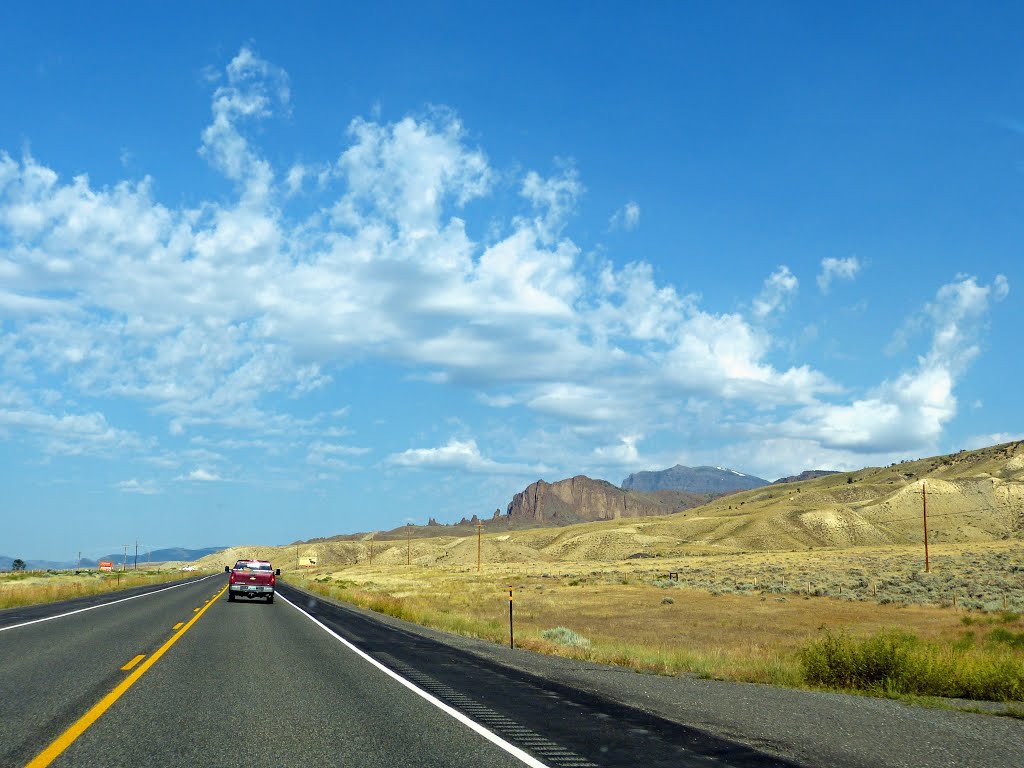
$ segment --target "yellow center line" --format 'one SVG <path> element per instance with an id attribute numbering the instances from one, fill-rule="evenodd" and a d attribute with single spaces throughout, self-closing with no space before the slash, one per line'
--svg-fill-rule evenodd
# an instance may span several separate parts
<path id="1" fill-rule="evenodd" d="M 140 654 L 135 657 L 130 661 L 119 669 L 123 671 L 129 671 L 145 658 L 145 654 Z"/>
<path id="2" fill-rule="evenodd" d="M 162 646 L 140 665 L 117 686 L 71 726 L 25 767 L 28 768 L 46 768 L 114 704 L 148 669 L 152 667 L 183 634 L 190 629 L 213 603 L 209 603 Z M 225 586 L 220 595 L 228 588 Z"/>
<path id="3" fill-rule="evenodd" d="M 183 622 L 179 622 L 173 626 L 171 630 L 178 630 L 182 625 L 183 627 Z"/>

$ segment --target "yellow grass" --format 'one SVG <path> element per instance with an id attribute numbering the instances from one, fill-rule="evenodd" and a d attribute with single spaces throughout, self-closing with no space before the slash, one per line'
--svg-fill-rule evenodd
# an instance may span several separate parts
<path id="1" fill-rule="evenodd" d="M 181 572 L 168 570 L 164 571 L 157 570 L 137 571 L 132 570 L 121 573 L 102 573 L 97 571 L 67 572 L 14 573 L 0 574 L 0 609 L 53 602 L 89 595 L 105 593 L 133 587 L 172 581 L 182 577 Z"/>
<path id="2" fill-rule="evenodd" d="M 624 666 L 662 674 L 694 673 L 704 677 L 795 686 L 803 684 L 799 651 L 821 636 L 823 627 L 864 639 L 890 627 L 910 632 L 924 642 L 951 646 L 973 631 L 979 646 L 994 627 L 1022 633 L 1024 622 L 1015 614 L 972 612 L 936 605 L 909 605 L 806 595 L 806 569 L 813 566 L 816 583 L 841 584 L 852 570 L 869 565 L 873 581 L 904 572 L 906 559 L 919 557 L 915 547 L 814 552 L 692 557 L 652 565 L 649 561 L 492 565 L 479 575 L 474 567 L 445 569 L 402 566 L 371 567 L 367 564 L 324 573 L 295 574 L 291 580 L 321 593 L 436 628 L 499 642 L 508 642 L 508 587 L 513 587 L 516 643 L 519 647 Z M 1020 542 L 1001 542 L 984 545 L 940 547 L 936 554 L 947 574 L 1020 561 Z M 564 646 L 543 638 L 542 631 L 564 626 L 590 641 L 589 647 Z M 713 581 L 736 583 L 745 575 L 752 587 L 738 594 L 711 594 Z M 779 592 L 779 575 L 752 588 L 753 573 L 790 572 L 787 591 Z M 669 568 L 680 573 L 681 583 L 666 580 Z M 1009 596 L 1018 605 L 1024 598 L 1019 587 Z M 686 580 L 706 588 L 687 587 Z"/>

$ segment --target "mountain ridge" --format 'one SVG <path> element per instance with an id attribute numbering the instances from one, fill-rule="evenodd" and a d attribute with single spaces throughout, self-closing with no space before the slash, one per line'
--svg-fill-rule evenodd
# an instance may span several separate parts
<path id="1" fill-rule="evenodd" d="M 650 492 L 664 490 L 678 490 L 693 493 L 708 493 L 723 494 L 765 486 L 771 484 L 767 480 L 724 467 L 708 466 L 690 467 L 678 464 L 672 467 L 662 470 L 643 471 L 631 474 L 624 479 L 620 486 L 624 490 Z"/>
<path id="2" fill-rule="evenodd" d="M 488 563 L 606 560 L 762 551 L 808 551 L 818 547 L 921 546 L 923 491 L 927 487 L 929 537 L 935 545 L 1024 539 L 1024 440 L 979 449 L 845 472 L 796 483 L 773 485 L 719 497 L 697 508 L 659 516 L 596 520 L 580 524 L 515 528 L 507 514 L 481 522 L 483 560 Z M 258 549 L 266 556 L 297 564 L 300 556 L 315 560 L 318 569 L 345 568 L 366 563 L 398 568 L 409 560 L 418 567 L 473 567 L 478 556 L 476 526 L 471 524 L 410 526 L 408 544 L 400 534 L 386 539 L 364 535 Z M 252 547 L 208 557 L 208 563 L 220 566 L 239 553 L 252 552 Z"/>

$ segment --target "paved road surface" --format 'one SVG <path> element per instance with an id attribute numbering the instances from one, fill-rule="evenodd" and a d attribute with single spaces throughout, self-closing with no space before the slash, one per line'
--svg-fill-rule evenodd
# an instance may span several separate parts
<path id="1" fill-rule="evenodd" d="M 844 745 L 850 734 L 837 733 L 838 745 L 814 736 L 769 735 L 696 717 L 697 727 L 676 715 L 663 678 L 618 673 L 621 683 L 594 685 L 573 680 L 581 667 L 516 651 L 504 659 L 497 649 L 466 641 L 444 642 L 435 634 L 315 599 L 284 584 L 275 603 L 227 603 L 222 577 L 212 577 L 55 619 L 17 626 L 68 609 L 50 605 L 22 613 L 0 612 L 0 766 L 24 766 L 43 752 L 54 766 L 512 766 L 703 766 L 872 765 L 870 751 Z M 975 756 L 977 765 L 1018 765 L 1024 728 L 1020 721 L 943 712 L 993 748 Z M 962 765 L 961 757 L 943 746 L 936 760 L 891 765 Z M 62 737 L 101 702 L 109 706 L 75 738 Z M 812 701 L 802 692 L 778 692 L 788 708 Z M 725 690 L 776 691 L 765 687 L 734 687 Z M 807 710 L 802 717 L 814 722 L 819 713 Z M 762 718 L 748 706 L 751 723 Z M 131 670 L 121 668 L 142 655 Z M 919 754 L 906 744 L 906 757 Z"/>

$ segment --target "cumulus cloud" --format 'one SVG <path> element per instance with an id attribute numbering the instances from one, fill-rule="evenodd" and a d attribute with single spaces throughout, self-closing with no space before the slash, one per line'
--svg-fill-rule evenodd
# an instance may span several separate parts
<path id="1" fill-rule="evenodd" d="M 792 297 L 797 291 L 799 282 L 786 265 L 782 265 L 765 280 L 761 293 L 753 302 L 753 314 L 759 319 L 763 319 L 774 313 L 783 311 Z"/>
<path id="2" fill-rule="evenodd" d="M 541 466 L 531 466 L 513 463 L 501 463 L 485 457 L 480 452 L 475 440 L 459 440 L 453 437 L 446 445 L 434 448 L 417 448 L 390 455 L 385 461 L 386 466 L 450 471 L 455 470 L 476 473 L 492 474 L 531 475 L 545 472 L 545 468 Z"/>
<path id="3" fill-rule="evenodd" d="M 813 439 L 824 447 L 869 452 L 886 452 L 923 449 L 935 446 L 944 426 L 956 415 L 958 403 L 954 391 L 956 383 L 979 352 L 987 315 L 992 303 L 1003 300 L 1010 292 L 1006 277 L 998 274 L 990 285 L 979 285 L 975 276 L 960 275 L 955 282 L 942 286 L 933 301 L 927 304 L 920 316 L 931 332 L 930 348 L 926 354 L 918 358 L 916 366 L 881 384 L 863 397 L 844 404 L 817 402 L 810 404 L 782 427 L 792 437 Z"/>
<path id="4" fill-rule="evenodd" d="M 836 280 L 853 280 L 862 268 L 862 263 L 855 257 L 850 257 L 843 259 L 839 259 L 832 257 L 827 257 L 821 261 L 821 271 L 817 277 L 817 283 L 820 290 L 823 294 L 828 293 L 832 283 Z"/>
<path id="5" fill-rule="evenodd" d="M 144 495 L 153 495 L 161 493 L 161 491 L 157 484 L 151 481 L 140 481 L 133 478 L 131 479 L 119 482 L 116 486 L 118 490 L 127 493 L 134 493 Z"/>
<path id="6" fill-rule="evenodd" d="M 535 171 L 529 171 L 523 179 L 520 190 L 522 196 L 532 203 L 536 216 L 534 220 L 536 230 L 545 243 L 549 243 L 559 236 L 585 189 L 575 168 L 569 165 L 559 174 L 545 178 Z"/>
<path id="7" fill-rule="evenodd" d="M 621 208 L 614 213 L 609 221 L 609 228 L 613 230 L 620 229 L 627 231 L 631 231 L 637 228 L 640 218 L 640 206 L 634 201 L 629 201 Z"/>
<path id="8" fill-rule="evenodd" d="M 210 199 L 190 208 L 159 202 L 151 178 L 97 187 L 86 174 L 67 179 L 31 156 L 0 157 L 0 392 L 41 392 L 40 376 L 61 395 L 47 403 L 33 397 L 0 404 L 0 430 L 30 434 L 48 442 L 50 452 L 114 451 L 238 428 L 258 434 L 247 446 L 287 445 L 314 467 L 342 469 L 364 450 L 337 443 L 348 431 L 302 411 L 293 403 L 336 386 L 337 370 L 369 360 L 405 367 L 412 378 L 470 389 L 480 404 L 524 411 L 540 425 L 565 427 L 580 456 L 614 463 L 635 459 L 637 435 L 682 429 L 690 400 L 726 403 L 738 420 L 749 409 L 771 414 L 792 439 L 834 450 L 873 451 L 877 446 L 932 439 L 956 410 L 954 386 L 980 349 L 987 307 L 1010 290 L 1002 275 L 986 287 L 967 277 L 945 286 L 920 314 L 922 328 L 932 328 L 931 346 L 920 365 L 852 397 L 823 372 L 805 364 L 780 365 L 772 356 L 778 345 L 768 329 L 798 293 L 798 278 L 784 265 L 769 275 L 757 296 L 740 302 L 751 312 L 718 311 L 656 279 L 650 263 L 595 263 L 566 232 L 586 191 L 576 167 L 560 162 L 549 175 L 529 168 L 507 184 L 510 172 L 495 169 L 454 112 L 441 108 L 391 121 L 352 119 L 338 157 L 273 165 L 252 137 L 260 123 L 289 113 L 291 100 L 288 74 L 244 46 L 212 82 L 210 122 L 201 132 L 199 153 L 236 188 L 235 199 Z M 391 467 L 432 467 L 498 474 L 536 471 L 525 447 L 505 463 L 489 459 L 474 441 L 452 440 L 447 445 L 395 453 L 384 462 Z M 157 437 L 143 438 L 110 424 L 96 403 L 125 402 L 165 421 Z M 856 276 L 861 263 L 854 258 L 823 260 L 819 288 Z M 473 204 L 504 194 L 508 217 L 474 222 Z M 632 200 L 612 217 L 612 225 L 628 230 L 639 222 L 639 206 Z M 290 217 L 288 199 L 301 193 L 307 215 Z M 181 479 L 208 481 L 220 478 L 205 468 Z M 183 467 L 208 461 L 173 453 Z"/>
<path id="9" fill-rule="evenodd" d="M 219 474 L 207 470 L 203 468 L 197 468 L 190 472 L 184 479 L 195 482 L 218 482 L 223 479 Z"/>
<path id="10" fill-rule="evenodd" d="M 270 164 L 253 150 L 238 128 L 241 121 L 268 118 L 276 108 L 286 111 L 291 97 L 287 73 L 257 56 L 248 47 L 243 47 L 227 66 L 227 83 L 218 87 L 214 92 L 212 105 L 213 121 L 204 131 L 200 152 L 228 177 L 242 185 L 245 198 L 251 202 L 260 201 L 268 194 L 273 175 Z"/>
<path id="11" fill-rule="evenodd" d="M 637 447 L 637 442 L 642 439 L 642 435 L 623 435 L 617 444 L 598 447 L 594 449 L 594 457 L 603 464 L 623 467 L 630 466 L 637 466 L 640 459 Z"/>

